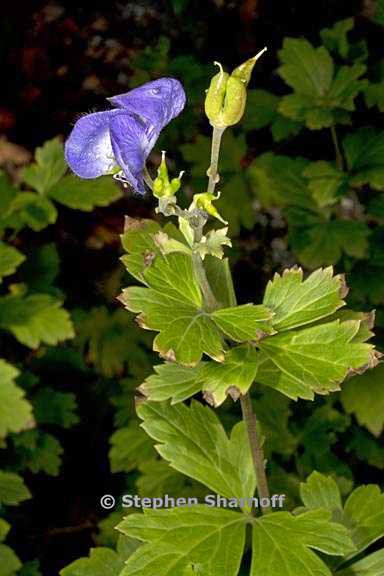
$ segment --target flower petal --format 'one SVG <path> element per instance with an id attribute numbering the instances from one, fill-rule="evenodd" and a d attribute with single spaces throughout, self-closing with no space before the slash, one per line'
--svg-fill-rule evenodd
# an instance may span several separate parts
<path id="1" fill-rule="evenodd" d="M 114 155 L 110 138 L 109 127 L 110 120 L 116 113 L 116 111 L 108 111 L 89 114 L 80 118 L 75 125 L 65 144 L 65 157 L 67 162 L 74 173 L 83 179 L 93 178 L 110 173 L 115 165 Z"/>
<path id="2" fill-rule="evenodd" d="M 113 151 L 117 163 L 122 169 L 128 181 L 135 190 L 141 194 L 145 193 L 143 178 L 143 170 L 147 157 L 152 149 L 159 135 L 159 131 L 151 124 L 147 121 L 132 115 L 125 110 L 119 110 L 120 113 L 113 116 L 110 121 L 110 134 Z"/>
<path id="3" fill-rule="evenodd" d="M 137 115 L 150 121 L 155 127 L 159 131 L 183 110 L 186 100 L 185 93 L 181 83 L 177 80 L 173 78 L 162 78 L 157 80 L 149 82 L 124 94 L 118 95 L 107 99 L 114 105 L 125 109 Z"/>

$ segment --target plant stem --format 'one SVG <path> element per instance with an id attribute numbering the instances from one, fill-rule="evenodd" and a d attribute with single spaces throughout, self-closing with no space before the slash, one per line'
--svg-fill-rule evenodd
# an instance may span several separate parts
<path id="1" fill-rule="evenodd" d="M 211 163 L 207 173 L 209 177 L 208 187 L 207 192 L 213 194 L 216 185 L 219 180 L 218 167 L 218 163 L 220 150 L 221 140 L 225 128 L 221 128 L 213 127 L 212 143 L 211 148 Z"/>
<path id="2" fill-rule="evenodd" d="M 256 415 L 253 409 L 250 395 L 247 392 L 245 395 L 240 397 L 243 419 L 246 425 L 251 451 L 256 478 L 258 494 L 260 499 L 270 499 L 270 493 L 265 468 L 265 461 L 264 454 L 257 428 L 257 422 Z M 263 514 L 271 512 L 271 507 L 261 507 Z"/>
<path id="3" fill-rule="evenodd" d="M 339 144 L 336 129 L 334 125 L 333 124 L 330 128 L 336 156 L 336 164 L 338 168 L 338 169 L 342 171 L 344 167 L 344 163 L 343 158 Z"/>

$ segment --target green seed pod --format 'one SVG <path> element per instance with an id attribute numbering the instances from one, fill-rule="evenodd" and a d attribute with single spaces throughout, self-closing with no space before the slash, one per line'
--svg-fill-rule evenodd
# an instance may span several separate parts
<path id="1" fill-rule="evenodd" d="M 205 103 L 205 112 L 212 126 L 223 129 L 229 126 L 236 124 L 242 117 L 245 109 L 247 93 L 246 88 L 250 79 L 253 68 L 258 59 L 266 49 L 263 49 L 254 57 L 248 60 L 234 70 L 230 76 L 225 72 L 220 63 L 214 62 L 221 70 L 212 78 L 210 86 L 207 92 Z"/>

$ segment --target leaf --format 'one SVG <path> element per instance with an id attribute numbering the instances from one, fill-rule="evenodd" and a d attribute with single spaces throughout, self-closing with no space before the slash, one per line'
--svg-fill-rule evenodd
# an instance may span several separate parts
<path id="1" fill-rule="evenodd" d="M 119 576 L 124 566 L 124 560 L 113 550 L 109 548 L 100 547 L 91 549 L 89 558 L 81 558 L 75 561 L 60 571 L 60 576 Z"/>
<path id="2" fill-rule="evenodd" d="M 384 494 L 380 492 L 380 488 L 372 483 L 359 487 L 349 496 L 345 504 L 344 511 L 348 524 L 352 529 L 352 537 L 357 549 L 356 553 L 363 551 L 370 545 L 384 536 Z"/>
<path id="3" fill-rule="evenodd" d="M 384 190 L 384 162 L 383 158 L 384 152 L 384 131 L 378 133 L 371 127 L 360 128 L 356 133 L 347 136 L 343 141 L 343 146 L 347 162 L 348 169 L 351 173 L 351 184 L 358 186 L 368 184 L 373 188 L 377 190 Z"/>
<path id="4" fill-rule="evenodd" d="M 126 217 L 125 222 L 124 233 L 121 237 L 122 246 L 127 253 L 121 257 L 121 260 L 130 274 L 137 279 L 142 282 L 144 281 L 142 273 L 146 266 L 146 260 L 152 255 L 160 254 L 159 246 L 155 243 L 154 237 L 161 229 L 160 225 L 155 221 L 146 219 L 139 220 Z"/>
<path id="5" fill-rule="evenodd" d="M 216 407 L 224 402 L 228 394 L 237 399 L 239 395 L 247 392 L 255 378 L 258 367 L 258 357 L 256 351 L 249 346 L 243 345 L 231 349 L 226 353 L 224 362 L 202 362 L 195 367 L 185 367 L 172 363 L 167 363 L 154 367 L 156 373 L 148 377 L 139 389 L 150 401 L 162 401 L 170 399 L 172 404 L 183 401 L 200 391 L 204 392 L 205 399 L 212 405 Z"/>
<path id="6" fill-rule="evenodd" d="M 368 108 L 377 107 L 380 112 L 384 112 L 384 86 L 382 82 L 380 83 L 369 83 L 365 88 L 364 92 L 366 105 Z"/>
<path id="7" fill-rule="evenodd" d="M 252 199 L 247 180 L 244 173 L 241 172 L 227 177 L 223 176 L 223 183 L 221 187 L 221 195 L 217 205 L 219 211 L 223 218 L 229 222 L 230 236 L 238 235 L 242 227 L 249 230 L 253 228 L 256 218 L 256 213 L 252 204 Z"/>
<path id="8" fill-rule="evenodd" d="M 15 197 L 9 209 L 10 215 L 16 217 L 16 222 L 15 229 L 26 225 L 36 232 L 40 231 L 49 225 L 55 223 L 57 218 L 57 210 L 51 201 L 47 198 L 35 193 L 26 191 L 19 194 Z"/>
<path id="9" fill-rule="evenodd" d="M 271 153 L 265 153 L 258 157 L 248 168 L 248 175 L 253 191 L 262 204 L 268 208 L 272 206 L 283 206 L 298 205 L 305 208 L 318 210 L 308 189 L 307 181 L 303 176 L 303 171 L 309 164 L 308 160 L 301 158 L 292 158 L 285 156 L 278 156 Z"/>
<path id="10" fill-rule="evenodd" d="M 170 467 L 167 462 L 159 459 L 152 459 L 141 463 L 139 467 L 140 475 L 136 483 L 140 495 L 147 497 L 162 497 L 165 493 L 176 498 L 185 497 L 193 497 L 195 494 L 190 481 L 184 476 Z"/>
<path id="11" fill-rule="evenodd" d="M 90 180 L 85 180 L 73 175 L 69 175 L 61 179 L 49 192 L 49 196 L 56 201 L 70 208 L 89 212 L 96 207 L 104 207 L 121 198 L 122 192 L 112 177 L 108 176 Z"/>
<path id="12" fill-rule="evenodd" d="M 321 394 L 327 394 L 340 389 L 340 385 L 351 370 L 356 370 L 376 365 L 377 361 L 372 345 L 352 341 L 359 330 L 360 322 L 353 320 L 342 322 L 335 321 L 302 329 L 282 333 L 266 338 L 259 343 L 259 347 L 264 354 L 264 365 L 260 365 L 257 375 L 257 381 L 273 387 L 291 398 L 314 399 L 314 393 Z"/>
<path id="13" fill-rule="evenodd" d="M 21 563 L 19 559 L 15 553 L 10 547 L 0 543 L 0 576 L 15 576 L 18 571 L 21 567 Z"/>
<path id="14" fill-rule="evenodd" d="M 264 90 L 248 90 L 246 112 L 242 122 L 244 130 L 255 130 L 260 129 L 266 126 L 270 126 L 273 137 L 275 141 L 280 141 L 291 136 L 295 136 L 301 129 L 301 125 L 294 121 L 281 115 L 278 110 L 279 97 L 271 93 Z"/>
<path id="15" fill-rule="evenodd" d="M 33 425 L 32 408 L 31 404 L 25 399 L 24 391 L 13 382 L 19 373 L 18 370 L 0 358 L 0 439 L 10 432 L 18 432 Z"/>
<path id="16" fill-rule="evenodd" d="M 42 147 L 36 149 L 35 156 L 35 163 L 25 168 L 22 174 L 23 180 L 30 186 L 36 190 L 41 194 L 46 194 L 63 176 L 68 168 L 64 158 L 64 152 L 62 143 L 56 138 L 44 143 Z"/>
<path id="17" fill-rule="evenodd" d="M 376 551 L 370 554 L 366 557 L 353 564 L 347 568 L 337 572 L 337 576 L 384 576 L 384 549 Z"/>
<path id="18" fill-rule="evenodd" d="M 323 508 L 333 512 L 336 510 L 342 510 L 343 506 L 341 500 L 340 491 L 334 479 L 315 471 L 307 478 L 306 482 L 301 484 L 300 489 L 301 498 L 305 506 L 309 509 Z"/>
<path id="19" fill-rule="evenodd" d="M 368 248 L 368 237 L 370 234 L 370 230 L 366 223 L 358 221 L 348 220 L 335 219 L 331 220 L 319 221 L 300 231 L 293 231 L 291 234 L 291 242 L 293 247 L 299 258 L 301 263 L 311 269 L 324 265 L 336 264 L 340 259 L 344 253 L 355 258 L 364 258 Z"/>
<path id="20" fill-rule="evenodd" d="M 19 192 L 18 188 L 16 188 L 10 180 L 7 174 L 2 170 L 0 170 L 0 214 L 2 221 L 7 214 L 10 206 L 15 197 Z M 0 221 L 0 228 L 3 228 L 3 223 L 4 222 Z"/>
<path id="21" fill-rule="evenodd" d="M 353 547 L 347 528 L 331 521 L 331 516 L 329 512 L 322 510 L 314 510 L 295 516 L 285 512 L 278 512 L 254 520 L 253 535 L 253 550 L 250 576 L 285 576 L 290 573 L 299 576 L 331 576 L 331 572 L 325 563 L 312 550 L 320 551 L 326 554 L 338 556 L 350 552 Z"/>
<path id="22" fill-rule="evenodd" d="M 77 336 L 75 342 L 88 362 L 93 365 L 98 372 L 106 377 L 122 376 L 127 369 L 132 374 L 141 376 L 148 363 L 147 356 L 147 351 L 144 347 L 146 341 L 137 327 L 133 325 L 131 317 L 122 308 L 109 313 L 106 307 L 96 307 L 86 311 L 77 310 L 74 316 Z"/>
<path id="23" fill-rule="evenodd" d="M 68 312 L 61 307 L 62 302 L 46 294 L 34 294 L 25 297 L 10 295 L 0 298 L 0 326 L 11 331 L 16 338 L 23 344 L 33 349 L 38 347 L 42 343 L 54 345 L 60 341 L 65 340 L 74 336 L 72 323 Z"/>
<path id="24" fill-rule="evenodd" d="M 16 505 L 25 500 L 30 498 L 31 495 L 22 478 L 16 474 L 9 472 L 0 471 L 0 504 L 11 505 Z"/>
<path id="25" fill-rule="evenodd" d="M 327 49 L 323 46 L 315 49 L 306 39 L 285 38 L 283 48 L 279 53 L 282 64 L 278 70 L 279 74 L 294 91 L 293 93 L 283 97 L 280 102 L 278 108 L 279 112 L 296 121 L 303 122 L 311 129 L 319 129 L 332 126 L 337 122 L 347 123 L 349 119 L 348 111 L 354 110 L 354 100 L 357 95 L 365 86 L 365 81 L 358 80 L 365 71 L 365 66 L 358 64 L 340 67 L 335 71 L 334 63 Z"/>
<path id="26" fill-rule="evenodd" d="M 59 295 L 60 291 L 53 286 L 60 270 L 60 262 L 58 252 L 55 244 L 46 244 L 27 253 L 27 258 L 20 271 L 22 279 L 28 286 L 29 291 L 49 293 L 53 296 Z"/>
<path id="27" fill-rule="evenodd" d="M 221 308 L 211 313 L 211 317 L 215 323 L 224 333 L 227 336 L 236 342 L 241 342 L 253 340 L 257 340 L 265 335 L 274 333 L 270 323 L 273 315 L 270 309 L 263 305 L 245 304 L 227 308 Z"/>
<path id="28" fill-rule="evenodd" d="M 153 444 L 146 434 L 138 426 L 137 421 L 133 421 L 128 427 L 121 428 L 114 432 L 110 439 L 111 447 L 109 453 L 109 457 L 111 465 L 111 470 L 113 473 L 120 472 L 130 472 L 136 468 L 142 463 L 154 459 L 156 455 Z"/>
<path id="29" fill-rule="evenodd" d="M 384 446 L 370 434 L 363 429 L 357 428 L 352 431 L 350 440 L 347 446 L 347 451 L 354 453 L 359 460 L 366 462 L 371 466 L 375 467 L 381 470 L 384 470 Z"/>
<path id="30" fill-rule="evenodd" d="M 317 203 L 321 207 L 335 204 L 348 191 L 348 176 L 328 162 L 318 161 L 310 164 L 304 171 L 303 175 L 309 179 L 308 187 Z"/>
<path id="31" fill-rule="evenodd" d="M 332 28 L 325 28 L 320 31 L 320 35 L 324 45 L 329 51 L 334 52 L 342 57 L 342 58 L 347 59 L 350 48 L 348 37 L 348 32 L 352 30 L 354 26 L 354 22 L 353 18 L 348 18 L 335 23 Z"/>
<path id="32" fill-rule="evenodd" d="M 142 426 L 149 436 L 159 443 L 156 448 L 161 456 L 176 470 L 204 484 L 216 492 L 228 498 L 245 498 L 252 497 L 255 489 L 255 480 L 250 450 L 244 425 L 240 423 L 233 428 L 230 438 L 228 438 L 217 416 L 211 409 L 193 401 L 189 408 L 183 404 L 171 406 L 166 403 L 145 402 L 139 406 L 138 413 L 143 422 Z"/>
<path id="33" fill-rule="evenodd" d="M 374 436 L 379 437 L 384 428 L 384 366 L 380 365 L 362 375 L 356 376 L 344 384 L 342 389 L 340 398 L 344 408 L 347 413 L 355 415 L 360 425 L 366 427 Z"/>
<path id="34" fill-rule="evenodd" d="M 192 564 L 202 565 L 204 574 L 225 574 L 225 576 L 237 576 L 240 567 L 245 541 L 245 528 L 246 516 L 232 511 L 196 505 L 191 508 L 177 508 L 166 510 L 145 510 L 143 514 L 132 514 L 117 526 L 123 533 L 146 542 L 128 560 L 121 576 L 179 576 L 183 574 L 190 574 L 194 572 L 182 572 Z M 230 554 L 227 548 L 230 541 Z"/>
<path id="35" fill-rule="evenodd" d="M 323 503 L 321 507 L 325 507 L 331 512 L 337 511 L 336 520 L 350 529 L 353 542 L 355 546 L 355 550 L 350 550 L 346 559 L 351 558 L 357 555 L 384 535 L 384 494 L 380 492 L 380 488 L 376 485 L 370 484 L 364 485 L 357 488 L 350 494 L 345 503 L 344 509 L 340 511 L 340 499 L 337 495 L 337 489 L 334 483 L 331 484 L 329 479 L 315 472 L 310 478 L 306 485 L 301 485 L 301 492 L 305 503 L 308 508 L 318 507 L 319 495 L 318 491 L 320 486 L 323 493 L 325 489 L 324 486 L 327 486 L 328 497 L 322 498 Z"/>
<path id="36" fill-rule="evenodd" d="M 332 82 L 334 71 L 334 66 L 333 61 L 328 52 L 324 47 L 314 48 L 306 39 L 284 38 L 283 49 L 278 53 L 282 64 L 278 71 L 280 75 L 290 87 L 301 94 L 312 97 L 320 97 L 325 95 L 330 89 Z"/>
<path id="37" fill-rule="evenodd" d="M 15 248 L 0 241 L 0 281 L 6 276 L 14 273 L 20 264 L 25 260 L 25 256 Z"/>
<path id="38" fill-rule="evenodd" d="M 67 428 L 71 427 L 79 422 L 79 418 L 77 414 L 77 404 L 75 394 L 68 392 L 63 392 L 46 387 L 48 388 L 40 388 L 33 399 L 34 410 L 35 418 L 39 424 L 49 424 Z"/>
<path id="39" fill-rule="evenodd" d="M 332 314 L 345 304 L 343 298 L 347 292 L 343 276 L 339 275 L 334 276 L 332 267 L 328 268 L 316 270 L 303 281 L 303 271 L 299 268 L 286 269 L 282 275 L 275 274 L 273 280 L 268 283 L 265 293 L 263 303 L 274 312 L 272 323 L 278 332 L 315 322 Z"/>
<path id="40" fill-rule="evenodd" d="M 152 348 L 165 358 L 187 365 L 196 365 L 204 353 L 220 362 L 224 359 L 222 337 L 219 328 L 228 336 L 237 341 L 257 339 L 260 331 L 270 331 L 268 324 L 270 313 L 266 308 L 249 304 L 238 307 L 225 308 L 209 313 L 203 309 L 203 299 L 193 271 L 191 258 L 184 253 L 174 253 L 164 257 L 158 256 L 142 274 L 149 288 L 131 287 L 124 290 L 120 300 L 131 312 L 140 313 L 137 320 L 142 328 L 159 331 Z M 168 313 L 172 309 L 172 316 Z"/>
<path id="41" fill-rule="evenodd" d="M 13 443 L 16 449 L 21 462 L 21 468 L 28 468 L 32 473 L 36 474 L 42 472 L 52 476 L 58 476 L 61 463 L 61 457 L 63 453 L 63 449 L 57 439 L 52 435 L 40 430 L 30 430 L 18 435 L 13 438 Z"/>

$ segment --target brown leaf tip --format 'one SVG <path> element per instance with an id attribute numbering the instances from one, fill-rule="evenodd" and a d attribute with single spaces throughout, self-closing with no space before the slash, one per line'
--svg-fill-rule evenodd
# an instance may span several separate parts
<path id="1" fill-rule="evenodd" d="M 205 391 L 203 394 L 203 397 L 204 399 L 210 406 L 215 407 L 217 406 L 214 395 L 210 392 L 209 391 Z"/>
<path id="2" fill-rule="evenodd" d="M 226 392 L 232 399 L 235 402 L 240 398 L 241 394 L 241 392 L 239 388 L 235 386 L 230 386 L 226 391 Z"/>
<path id="3" fill-rule="evenodd" d="M 349 288 L 346 282 L 346 279 L 344 274 L 343 274 L 338 275 L 338 276 L 340 284 L 339 289 L 339 294 L 340 298 L 344 299 L 348 294 L 349 292 Z"/>

